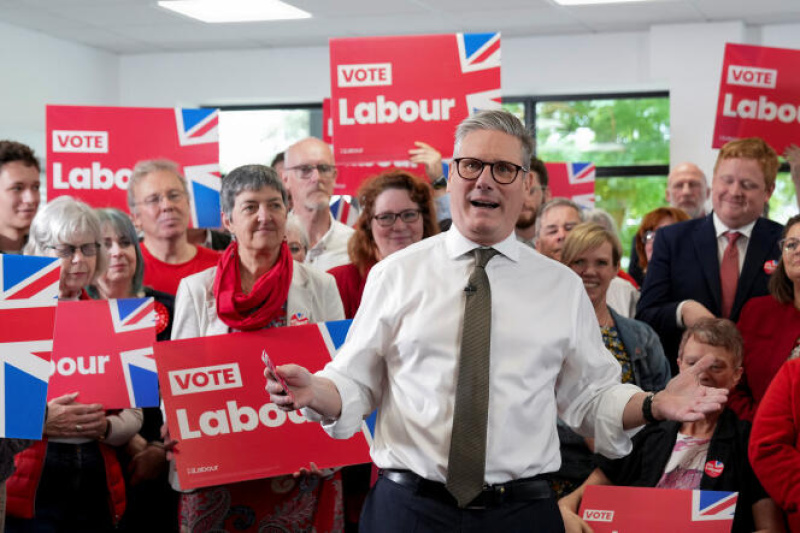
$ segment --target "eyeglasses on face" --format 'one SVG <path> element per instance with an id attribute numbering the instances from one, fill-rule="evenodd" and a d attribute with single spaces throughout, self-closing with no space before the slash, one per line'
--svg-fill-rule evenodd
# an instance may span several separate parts
<path id="1" fill-rule="evenodd" d="M 297 173 L 301 179 L 310 179 L 312 176 L 315 169 L 321 177 L 330 177 L 335 173 L 336 169 L 335 165 L 319 164 L 314 165 L 306 164 L 307 165 L 302 165 L 286 168 L 287 171 L 293 171 Z"/>
<path id="2" fill-rule="evenodd" d="M 415 222 L 419 219 L 421 211 L 418 209 L 408 209 L 397 213 L 391 212 L 386 212 L 375 215 L 373 217 L 381 227 L 389 227 L 393 225 L 398 218 L 405 223 L 411 223 Z"/>
<path id="3" fill-rule="evenodd" d="M 67 244 L 63 244 L 47 246 L 44 248 L 54 250 L 57 257 L 62 258 L 72 258 L 79 249 L 83 256 L 92 257 L 97 255 L 100 245 L 99 243 L 88 243 L 78 246 Z"/>
<path id="4" fill-rule="evenodd" d="M 165 198 L 171 204 L 175 204 L 180 202 L 187 196 L 185 192 L 177 190 L 173 190 L 163 194 L 154 194 L 147 197 L 138 204 L 151 208 L 161 205 L 161 204 Z"/>
<path id="5" fill-rule="evenodd" d="M 303 245 L 296 243 L 289 243 L 288 246 L 289 249 L 291 254 L 297 254 L 303 251 L 307 251 Z"/>
<path id="6" fill-rule="evenodd" d="M 787 254 L 791 254 L 799 250 L 800 244 L 800 240 L 793 238 L 787 238 L 779 241 L 778 244 L 783 253 Z"/>
<path id="7" fill-rule="evenodd" d="M 476 158 L 456 158 L 452 160 L 456 163 L 457 172 L 462 179 L 471 180 L 476 180 L 481 174 L 485 166 L 489 166 L 493 180 L 500 184 L 509 184 L 514 182 L 520 171 L 528 172 L 529 168 L 505 161 L 486 162 Z"/>

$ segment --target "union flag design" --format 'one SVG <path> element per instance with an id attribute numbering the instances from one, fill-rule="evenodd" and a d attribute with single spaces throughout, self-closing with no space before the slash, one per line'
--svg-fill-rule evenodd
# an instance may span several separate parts
<path id="1" fill-rule="evenodd" d="M 738 493 L 734 492 L 708 491 L 694 490 L 692 497 L 692 521 L 715 521 L 724 520 L 728 521 L 733 520 L 738 497 Z"/>
<path id="2" fill-rule="evenodd" d="M 218 124 L 219 126 L 219 110 L 207 108 L 198 109 L 182 108 L 175 108 L 178 138 L 181 146 L 210 143 L 217 143 L 219 139 Z"/>
<path id="3" fill-rule="evenodd" d="M 153 298 L 133 298 L 89 301 L 59 302 L 56 321 L 53 360 L 55 371 L 50 381 L 49 399 L 75 391 L 80 391 L 79 401 L 83 403 L 101 403 L 107 410 L 136 407 L 153 407 L 159 405 L 158 383 L 153 350 L 155 339 L 155 306 Z M 91 335 L 85 335 L 87 324 L 91 324 Z"/>
<path id="4" fill-rule="evenodd" d="M 353 227 L 359 215 L 359 210 L 349 201 L 345 198 L 341 196 L 333 202 L 330 207 L 334 219 L 348 226 Z"/>
<path id="5" fill-rule="evenodd" d="M 553 198 L 560 197 L 569 198 L 582 207 L 589 209 L 595 206 L 595 180 L 596 168 L 594 164 L 585 162 L 571 163 L 548 163 L 545 164 L 548 172 L 550 190 Z"/>
<path id="6" fill-rule="evenodd" d="M 41 440 L 53 342 L 53 331 L 60 273 L 60 263 L 59 259 L 29 256 L 0 255 L 0 276 L 2 280 L 2 292 L 0 296 L 0 397 L 0 437 Z"/>

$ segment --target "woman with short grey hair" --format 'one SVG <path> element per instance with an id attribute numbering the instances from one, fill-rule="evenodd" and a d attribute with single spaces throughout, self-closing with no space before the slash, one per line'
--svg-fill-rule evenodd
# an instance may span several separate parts
<path id="1" fill-rule="evenodd" d="M 293 260 L 286 242 L 287 194 L 281 181 L 274 170 L 262 165 L 246 165 L 233 170 L 222 180 L 221 201 L 224 227 L 236 237 L 220 258 L 218 265 L 182 280 L 177 293 L 172 338 L 179 339 L 224 334 L 235 331 L 253 331 L 305 322 L 309 323 L 344 319 L 343 307 L 333 277 Z M 343 522 L 340 477 L 338 473 L 319 478 L 306 476 L 265 479 L 212 487 L 181 493 L 181 531 L 253 531 L 273 528 L 277 530 L 290 523 L 293 531 L 336 531 L 335 525 Z M 252 517 L 246 524 L 236 518 L 242 515 Z"/>

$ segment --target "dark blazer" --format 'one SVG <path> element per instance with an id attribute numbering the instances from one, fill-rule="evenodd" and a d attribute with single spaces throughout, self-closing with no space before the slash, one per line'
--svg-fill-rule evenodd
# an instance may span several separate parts
<path id="1" fill-rule="evenodd" d="M 665 227 L 659 230 L 639 303 L 637 307 L 637 318 L 651 325 L 659 335 L 666 354 L 672 366 L 674 376 L 677 372 L 676 359 L 682 331 L 676 324 L 676 310 L 680 302 L 691 299 L 703 304 L 714 316 L 720 316 L 721 300 L 718 249 L 712 214 L 703 218 L 691 220 Z M 769 277 L 764 268 L 766 261 L 779 259 L 780 253 L 777 242 L 781 237 L 783 226 L 767 219 L 759 218 L 754 225 L 738 284 L 730 320 L 737 321 L 743 305 L 751 298 L 768 294 L 767 286 Z"/>

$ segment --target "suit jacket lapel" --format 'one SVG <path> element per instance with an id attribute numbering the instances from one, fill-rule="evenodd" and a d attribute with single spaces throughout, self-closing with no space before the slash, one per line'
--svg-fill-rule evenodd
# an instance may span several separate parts
<path id="1" fill-rule="evenodd" d="M 699 260 L 699 267 L 707 283 L 714 302 L 714 307 L 708 310 L 715 315 L 719 316 L 721 305 L 721 288 L 717 240 L 713 222 L 712 215 L 707 215 L 701 225 L 697 226 L 692 236 L 694 243 L 696 253 Z"/>

